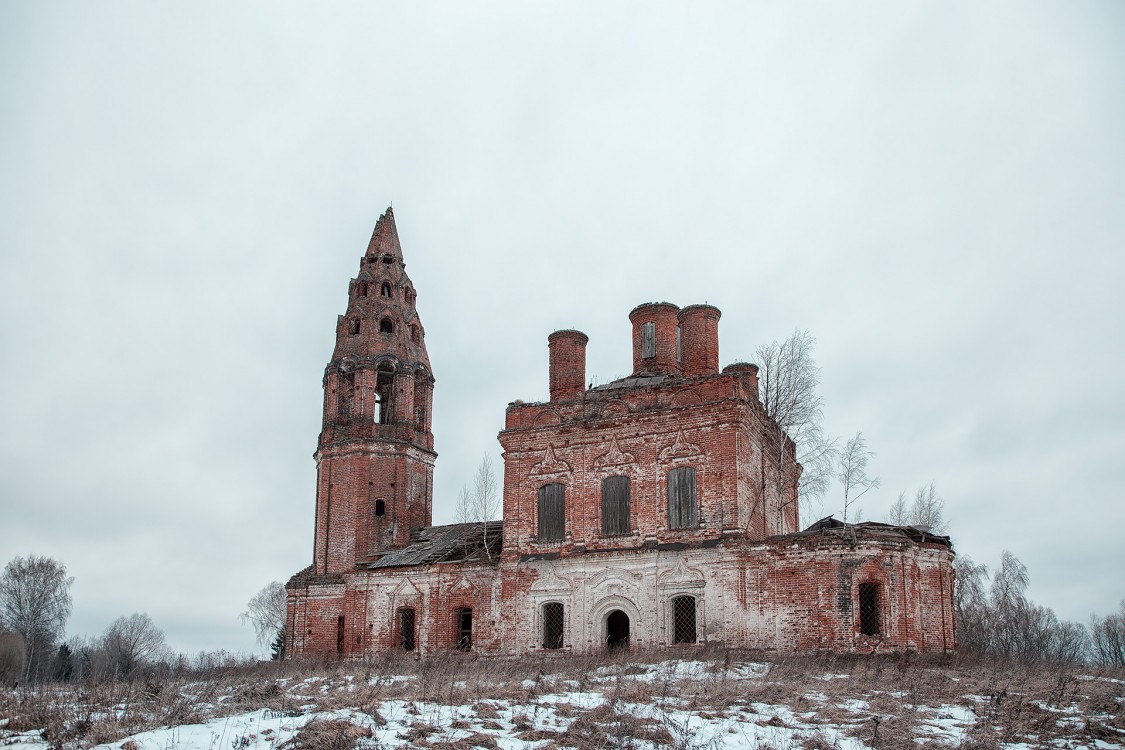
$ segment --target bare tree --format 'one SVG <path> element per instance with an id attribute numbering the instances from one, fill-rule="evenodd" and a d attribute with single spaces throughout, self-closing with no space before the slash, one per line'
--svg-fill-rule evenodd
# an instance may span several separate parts
<path id="1" fill-rule="evenodd" d="M 485 522 L 495 520 L 499 517 L 501 509 L 500 487 L 493 466 L 491 455 L 484 453 L 471 485 L 464 486 L 460 492 L 456 516 L 458 523 L 464 524 Z M 486 524 L 483 531 L 484 552 L 488 560 L 492 559 L 489 542 L 488 528 Z"/>
<path id="2" fill-rule="evenodd" d="M 17 557 L 8 563 L 0 577 L 0 625 L 23 636 L 27 651 L 24 679 L 38 677 L 47 667 L 53 654 L 55 642 L 63 633 L 72 608 L 72 600 L 69 589 L 74 579 L 67 576 L 65 566 L 52 558 L 31 555 L 27 558 Z"/>
<path id="3" fill-rule="evenodd" d="M 888 511 L 887 523 L 900 526 L 911 526 L 935 534 L 943 534 L 949 529 L 944 513 L 945 501 L 937 495 L 935 485 L 932 481 L 928 486 L 919 488 L 912 502 L 908 504 L 905 491 L 901 493 Z"/>
<path id="4" fill-rule="evenodd" d="M 128 616 L 118 618 L 109 627 L 103 637 L 103 646 L 113 671 L 122 676 L 129 676 L 141 665 L 164 657 L 168 651 L 164 633 L 157 627 L 146 613 L 135 613 Z"/>
<path id="5" fill-rule="evenodd" d="M 839 455 L 838 472 L 837 476 L 843 488 L 843 521 L 847 522 L 849 508 L 868 492 L 880 486 L 880 478 L 867 475 L 867 466 L 869 461 L 875 454 L 867 449 L 861 432 L 857 432 L 854 437 L 848 440 Z"/>
<path id="6" fill-rule="evenodd" d="M 777 501 L 775 530 L 780 532 L 784 528 L 783 517 L 788 507 L 797 502 L 809 502 L 824 493 L 831 479 L 835 452 L 835 442 L 825 435 L 822 428 L 823 400 L 818 391 L 820 374 L 812 353 L 816 341 L 808 330 L 795 330 L 787 339 L 759 347 L 756 352 L 759 366 L 759 388 L 761 401 L 766 415 L 772 422 L 766 428 L 772 430 L 775 444 L 768 465 L 763 467 L 763 496 L 776 492 Z M 792 441 L 792 453 L 787 449 L 786 438 Z"/>
<path id="7" fill-rule="evenodd" d="M 1090 631 L 1092 643 L 1091 651 L 1093 659 L 1101 665 L 1121 667 L 1125 666 L 1125 599 L 1120 603 L 1120 612 L 1099 619 L 1095 614 L 1091 619 Z"/>
<path id="8" fill-rule="evenodd" d="M 257 644 L 262 645 L 273 645 L 284 630 L 287 611 L 287 593 L 283 585 L 277 581 L 272 581 L 264 587 L 248 601 L 247 610 L 239 615 L 243 624 L 250 623 L 255 628 Z"/>

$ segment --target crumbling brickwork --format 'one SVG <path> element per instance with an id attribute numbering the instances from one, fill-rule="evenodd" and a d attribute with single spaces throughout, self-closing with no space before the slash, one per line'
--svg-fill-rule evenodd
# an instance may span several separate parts
<path id="1" fill-rule="evenodd" d="M 355 657 L 391 650 L 425 653 L 457 649 L 499 654 L 592 652 L 608 648 L 692 648 L 709 643 L 779 652 L 807 651 L 950 650 L 955 644 L 952 605 L 952 548 L 947 538 L 883 524 L 848 525 L 827 518 L 800 532 L 796 487 L 800 472 L 793 444 L 766 415 L 758 398 L 757 367 L 742 362 L 719 368 L 718 309 L 709 305 L 643 304 L 630 312 L 634 373 L 596 388 L 585 387 L 585 333 L 559 330 L 548 336 L 549 402 L 509 404 L 499 441 L 504 448 L 503 522 L 432 527 L 432 474 L 436 455 L 430 428 L 433 379 L 394 220 L 390 209 L 378 222 L 337 326 L 335 350 L 325 372 L 323 426 L 317 449 L 318 480 L 312 564 L 288 582 L 287 653 Z"/>

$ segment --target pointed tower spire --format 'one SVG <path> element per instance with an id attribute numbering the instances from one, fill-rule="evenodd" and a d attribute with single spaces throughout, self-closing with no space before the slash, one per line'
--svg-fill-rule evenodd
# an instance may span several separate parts
<path id="1" fill-rule="evenodd" d="M 392 207 L 388 207 L 384 214 L 377 221 L 366 254 L 368 256 L 382 256 L 389 253 L 395 260 L 402 261 L 403 256 Z"/>

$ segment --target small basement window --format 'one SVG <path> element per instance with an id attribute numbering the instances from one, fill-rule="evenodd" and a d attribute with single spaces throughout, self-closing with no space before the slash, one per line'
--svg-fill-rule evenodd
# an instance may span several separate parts
<path id="1" fill-rule="evenodd" d="M 875 583 L 865 583 L 859 585 L 858 596 L 860 623 L 860 631 L 862 635 L 875 636 L 880 635 L 879 586 Z"/>
<path id="2" fill-rule="evenodd" d="M 393 324 L 389 318 L 385 318 L 380 321 L 380 333 L 393 333 Z"/>

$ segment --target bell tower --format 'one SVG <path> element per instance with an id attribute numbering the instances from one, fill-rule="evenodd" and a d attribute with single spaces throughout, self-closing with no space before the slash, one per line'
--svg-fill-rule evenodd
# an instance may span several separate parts
<path id="1" fill-rule="evenodd" d="M 347 310 L 337 320 L 335 349 L 323 377 L 324 397 L 322 427 L 316 452 L 317 482 L 314 565 L 316 574 L 347 572 L 409 542 L 412 531 L 431 525 L 434 460 L 431 407 L 434 381 L 424 341 L 424 331 L 416 310 L 416 292 L 407 274 L 392 209 L 388 208 L 377 223 L 356 277 L 349 282 Z"/>

